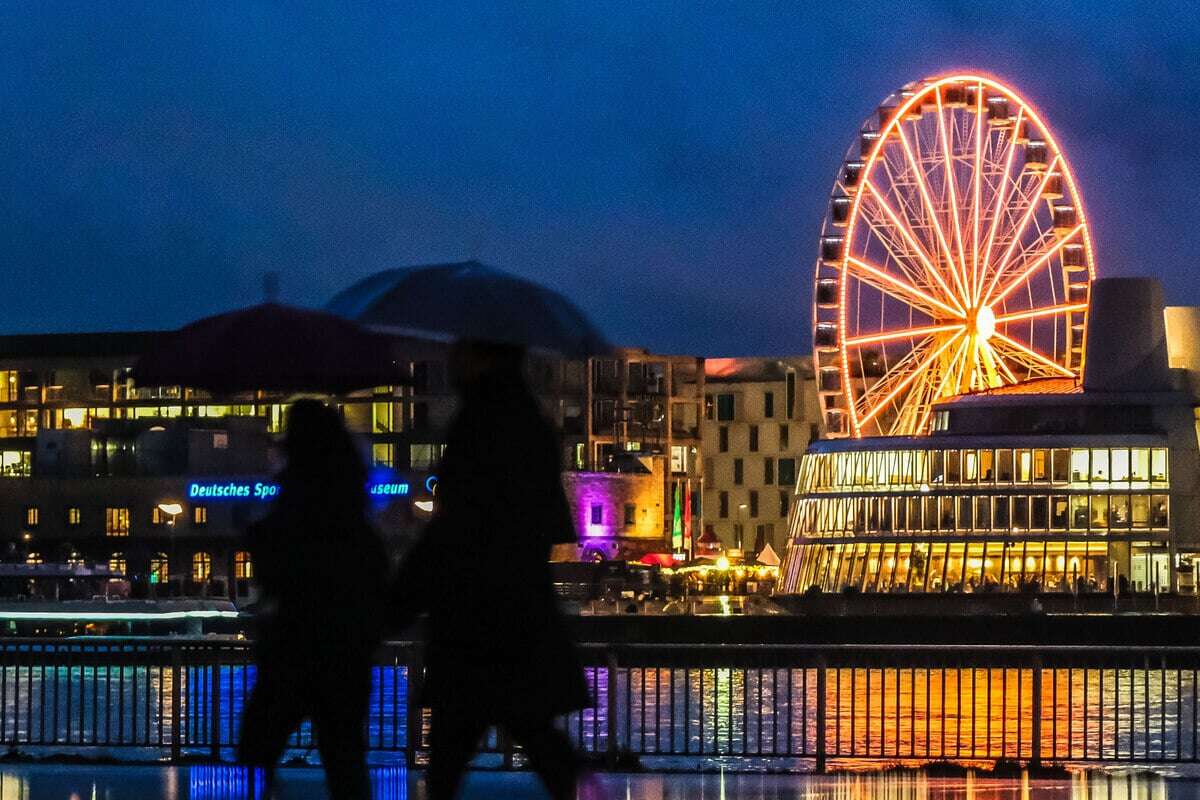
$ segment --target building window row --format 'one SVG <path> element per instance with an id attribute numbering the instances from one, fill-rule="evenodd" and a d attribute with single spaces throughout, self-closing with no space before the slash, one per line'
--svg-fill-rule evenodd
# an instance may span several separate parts
<path id="1" fill-rule="evenodd" d="M 971 533 L 979 532 L 1072 531 L 1099 533 L 1120 533 L 1133 530 L 1169 530 L 1169 496 L 1165 494 L 1133 493 L 1099 493 L 1062 495 L 939 495 L 806 498 L 799 500 L 797 533 L 810 537 L 833 537 L 911 532 Z"/>
<path id="2" fill-rule="evenodd" d="M 1070 486 L 1107 485 L 1166 485 L 1168 481 L 1168 448 L 1130 447 L 1102 447 L 1098 448 L 1008 448 L 883 451 L 861 451 L 812 454 L 804 458 L 803 486 L 806 492 L 854 489 L 894 489 L 1007 484 L 1033 484 Z"/>
<path id="3" fill-rule="evenodd" d="M 790 591 L 816 590 L 828 592 L 849 591 L 890 593 L 1012 591 L 1031 589 L 1050 591 L 1107 591 L 1116 575 L 1129 575 L 1131 564 L 1121 565 L 1110 546 L 1102 542 L 1068 541 L 984 541 L 976 542 L 893 542 L 802 545 L 802 552 L 794 553 L 789 563 L 792 574 L 784 576 Z"/>
<path id="4" fill-rule="evenodd" d="M 105 507 L 105 533 L 110 536 L 128 536 L 130 521 L 130 510 L 126 507 Z M 31 529 L 39 527 L 41 520 L 39 506 L 26 506 L 24 514 L 24 527 Z M 65 509 L 65 522 L 68 527 L 79 527 L 82 523 L 82 509 L 76 506 L 72 506 Z M 151 509 L 151 521 L 153 525 L 173 524 L 173 516 L 166 513 L 160 507 L 156 506 Z M 192 523 L 200 527 L 208 523 L 208 510 L 206 506 L 197 505 L 192 507 Z"/>

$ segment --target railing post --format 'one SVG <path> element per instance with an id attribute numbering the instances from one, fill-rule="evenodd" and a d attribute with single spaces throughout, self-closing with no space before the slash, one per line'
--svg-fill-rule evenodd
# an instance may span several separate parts
<path id="1" fill-rule="evenodd" d="M 826 728 L 827 710 L 827 665 L 824 657 L 817 660 L 816 671 L 817 682 L 816 687 L 816 771 L 823 774 L 826 770 L 827 762 Z"/>
<path id="2" fill-rule="evenodd" d="M 1042 734 L 1042 696 L 1043 676 L 1042 661 L 1040 656 L 1034 656 L 1032 664 L 1032 698 L 1031 719 L 1032 729 L 1031 733 L 1032 747 L 1030 766 L 1035 768 L 1041 766 Z"/>
<path id="3" fill-rule="evenodd" d="M 618 659 L 614 649 L 609 648 L 606 653 L 606 732 L 607 736 L 606 759 L 609 768 L 616 768 L 619 759 L 617 714 L 618 706 L 617 688 L 618 684 Z"/>
<path id="4" fill-rule="evenodd" d="M 211 757 L 214 762 L 221 762 L 221 674 L 220 655 L 219 650 L 215 655 L 212 667 L 211 718 L 210 734 L 211 738 L 210 748 Z"/>
<path id="5" fill-rule="evenodd" d="M 181 757 L 181 733 L 182 721 L 181 698 L 181 662 L 179 645 L 172 645 L 171 653 L 171 760 L 177 762 Z"/>
<path id="6" fill-rule="evenodd" d="M 416 767 L 416 757 L 420 744 L 423 731 L 423 710 L 420 699 L 423 679 L 423 670 L 422 655 L 418 645 L 414 644 L 405 649 L 408 654 L 405 728 L 406 732 L 405 755 L 406 764 L 411 769 Z"/>

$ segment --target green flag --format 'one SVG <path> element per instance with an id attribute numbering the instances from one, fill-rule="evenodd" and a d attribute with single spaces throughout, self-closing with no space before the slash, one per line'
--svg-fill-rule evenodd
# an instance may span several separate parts
<path id="1" fill-rule="evenodd" d="M 681 485 L 676 481 L 674 493 L 674 504 L 672 534 L 672 546 L 674 550 L 681 550 L 683 545 L 682 501 Z"/>

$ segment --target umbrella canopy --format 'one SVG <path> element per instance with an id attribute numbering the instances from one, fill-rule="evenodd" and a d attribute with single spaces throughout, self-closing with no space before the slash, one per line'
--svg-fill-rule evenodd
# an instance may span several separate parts
<path id="1" fill-rule="evenodd" d="M 638 562 L 648 566 L 671 567 L 676 566 L 676 561 L 671 553 L 646 553 Z"/>
<path id="2" fill-rule="evenodd" d="M 770 543 L 767 543 L 765 547 L 759 552 L 756 561 L 760 564 L 767 566 L 776 567 L 780 566 L 781 560 L 780 558 Z"/>
<path id="3" fill-rule="evenodd" d="M 407 383 L 401 364 L 393 357 L 394 340 L 332 314 L 269 303 L 200 319 L 165 335 L 139 359 L 134 369 L 134 379 L 144 385 L 182 385 L 223 393 L 257 390 L 342 392 L 374 386 Z"/>
<path id="4" fill-rule="evenodd" d="M 574 358 L 609 353 L 611 346 L 580 309 L 556 292 L 538 284 L 474 261 L 397 269 L 373 275 L 337 295 L 327 307 L 329 311 L 361 323 L 411 334 L 500 342 L 549 351 Z"/>

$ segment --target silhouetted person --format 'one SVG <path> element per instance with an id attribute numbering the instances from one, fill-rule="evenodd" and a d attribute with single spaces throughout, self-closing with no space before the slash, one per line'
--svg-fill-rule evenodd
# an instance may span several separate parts
<path id="1" fill-rule="evenodd" d="M 370 787 L 365 758 L 365 722 L 371 685 L 372 658 L 380 637 L 380 608 L 387 577 L 387 556 L 380 539 L 366 518 L 366 471 L 354 443 L 335 410 L 311 399 L 295 402 L 289 414 L 284 446 L 287 463 L 279 478 L 280 494 L 268 516 L 250 527 L 247 536 L 264 613 L 256 641 L 257 681 L 243 717 L 239 758 L 245 763 L 266 769 L 268 793 L 273 782 L 274 768 L 291 734 L 305 718 L 310 718 L 332 798 L 369 798 Z"/>
<path id="2" fill-rule="evenodd" d="M 553 717 L 589 705 L 581 664 L 558 606 L 548 562 L 552 544 L 577 540 L 561 481 L 559 442 L 524 380 L 520 349 L 479 343 L 457 343 L 451 352 L 450 372 L 462 405 L 447 435 L 447 447 L 439 467 L 435 514 L 401 569 L 396 585 L 399 615 L 428 610 L 426 683 L 420 701 L 432 709 L 429 783 L 432 800 L 452 799 L 485 731 L 492 724 L 501 726 L 519 743 L 553 798 L 574 798 L 578 764 L 567 736 L 553 726 Z"/>

